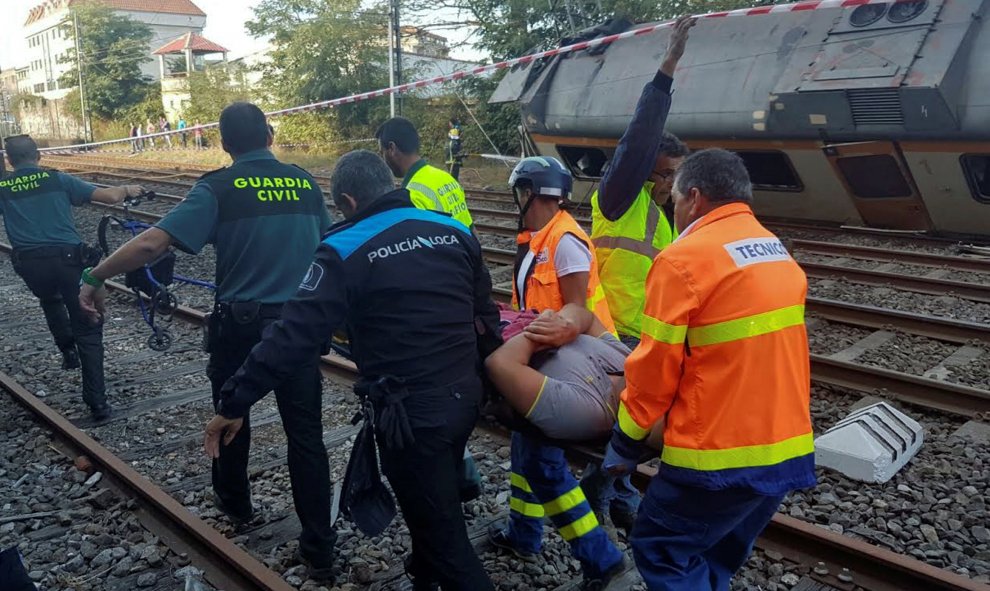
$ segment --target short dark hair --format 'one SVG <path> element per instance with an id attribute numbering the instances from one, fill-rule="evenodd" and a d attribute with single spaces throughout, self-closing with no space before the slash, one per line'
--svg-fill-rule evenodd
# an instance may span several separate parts
<path id="1" fill-rule="evenodd" d="M 251 103 L 245 102 L 235 102 L 225 108 L 220 115 L 219 126 L 222 142 L 232 154 L 236 155 L 267 147 L 269 132 L 266 117 L 259 107 Z"/>
<path id="2" fill-rule="evenodd" d="M 359 207 L 372 201 L 394 190 L 395 186 L 392 172 L 382 158 L 373 152 L 366 150 L 355 150 L 344 155 L 337 162 L 331 175 L 331 195 L 339 207 L 343 201 L 343 197 L 345 193 L 356 200 Z"/>
<path id="3" fill-rule="evenodd" d="M 405 154 L 413 154 L 418 153 L 420 146 L 420 138 L 415 126 L 410 120 L 402 117 L 393 117 L 382 124 L 378 129 L 375 136 L 377 138 L 382 149 L 386 148 L 390 142 L 395 144 L 399 151 Z"/>
<path id="4" fill-rule="evenodd" d="M 681 158 L 689 155 L 690 151 L 686 144 L 680 140 L 677 136 L 665 130 L 662 134 L 658 152 L 658 156 L 665 156 L 669 158 Z"/>
<path id="5" fill-rule="evenodd" d="M 36 142 L 28 135 L 16 135 L 5 138 L 4 143 L 6 154 L 12 166 L 16 167 L 26 163 L 37 162 L 40 158 L 40 154 Z"/>
<path id="6" fill-rule="evenodd" d="M 677 191 L 683 195 L 687 195 L 691 188 L 696 188 L 710 201 L 716 203 L 741 202 L 751 203 L 753 199 L 752 192 L 752 184 L 747 170 L 742 159 L 735 153 L 720 148 L 712 148 L 696 152 L 687 157 L 676 174 L 674 184 Z"/>

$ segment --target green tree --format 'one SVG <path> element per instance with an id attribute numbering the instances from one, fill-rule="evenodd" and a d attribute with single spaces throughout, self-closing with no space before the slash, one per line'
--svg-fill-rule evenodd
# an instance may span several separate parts
<path id="1" fill-rule="evenodd" d="M 144 99 L 148 91 L 149 81 L 141 74 L 140 65 L 148 60 L 149 44 L 152 33 L 148 26 L 117 14 L 105 6 L 93 1 L 73 9 L 73 15 L 78 19 L 81 59 L 77 60 L 75 48 L 70 49 L 65 61 L 74 66 L 59 79 L 59 84 L 64 87 L 77 86 L 79 77 L 77 64 L 81 61 L 84 75 L 84 84 L 87 106 L 92 116 L 102 119 L 111 119 L 121 116 Z M 75 39 L 75 28 L 71 20 L 63 27 L 69 39 Z M 66 102 L 68 110 L 80 117 L 78 100 Z"/>
<path id="2" fill-rule="evenodd" d="M 361 0 L 263 0 L 254 8 L 255 18 L 246 24 L 248 31 L 257 37 L 270 36 L 274 47 L 270 62 L 264 66 L 267 96 L 265 103 L 276 108 L 336 98 L 384 86 L 387 82 L 387 48 L 384 10 L 379 4 L 367 8 Z M 310 141 L 331 142 L 339 136 L 365 133 L 383 114 L 383 101 L 364 101 L 304 118 L 299 122 L 292 122 L 299 117 L 287 117 L 279 134 L 293 135 L 295 127 L 317 131 L 312 127 L 327 126 L 322 134 L 309 137 Z"/>
<path id="3" fill-rule="evenodd" d="M 227 67 L 215 67 L 192 73 L 188 78 L 191 99 L 189 106 L 182 112 L 187 121 L 197 121 L 208 122 L 217 121 L 223 108 L 236 101 L 250 101 L 251 97 L 241 71 L 232 66 Z"/>

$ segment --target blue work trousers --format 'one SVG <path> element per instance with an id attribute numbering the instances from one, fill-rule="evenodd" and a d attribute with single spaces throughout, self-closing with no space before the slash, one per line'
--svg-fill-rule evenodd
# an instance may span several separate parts
<path id="1" fill-rule="evenodd" d="M 511 487 L 509 536 L 516 548 L 524 552 L 538 553 L 542 545 L 544 517 L 549 517 L 561 536 L 570 544 L 572 553 L 580 562 L 586 576 L 597 577 L 620 562 L 622 556 L 600 525 L 579 484 L 571 473 L 561 448 L 544 444 L 518 433 L 513 433 L 511 443 Z"/>
<path id="2" fill-rule="evenodd" d="M 756 538 L 768 524 L 783 499 L 783 495 L 765 496 L 746 489 L 710 490 L 676 484 L 654 476 L 643 501 L 630 539 L 637 567 L 650 591 L 728 591 L 732 576 L 747 560 Z"/>

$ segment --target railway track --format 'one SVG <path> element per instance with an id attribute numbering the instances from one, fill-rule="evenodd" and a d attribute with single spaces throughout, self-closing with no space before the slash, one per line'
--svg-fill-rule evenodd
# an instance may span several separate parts
<path id="1" fill-rule="evenodd" d="M 985 304 L 990 304 L 990 256 L 955 256 L 910 250 L 884 248 L 798 239 L 790 242 L 803 267 L 810 277 L 821 279 L 840 279 L 864 285 L 879 286 L 890 286 L 918 293 L 940 296 L 950 295 Z M 517 231 L 514 226 L 490 222 L 491 217 L 511 221 L 517 217 L 512 211 L 482 208 L 474 208 L 477 229 L 484 235 L 503 237 L 503 244 L 512 244 Z M 515 250 L 497 246 L 483 246 L 484 255 L 490 263 L 508 267 L 515 262 Z M 846 264 L 833 264 L 849 259 L 886 262 L 891 266 L 868 269 Z M 152 223 L 159 214 L 138 210 L 134 216 Z M 162 193 L 161 197 L 167 202 L 177 203 L 183 198 L 178 195 Z M 829 258 L 824 261 L 806 260 L 804 254 L 821 255 Z M 957 279 L 942 276 L 947 270 L 956 271 L 961 277 Z M 163 183 L 160 178 L 142 178 L 148 184 Z M 579 218 L 586 226 L 590 226 L 590 220 Z"/>
<path id="2" fill-rule="evenodd" d="M 0 375 L 0 386 L 70 441 L 78 449 L 77 454 L 93 458 L 100 467 L 134 491 L 157 517 L 153 524 L 155 531 L 172 529 L 177 544 L 189 544 L 188 537 L 198 544 L 194 564 L 205 564 L 210 581 L 220 587 L 243 589 L 290 589 L 282 579 L 189 512 L 163 490 L 151 484 L 125 463 L 6 376 Z M 758 547 L 767 552 L 777 553 L 797 564 L 814 565 L 817 571 L 830 573 L 816 576 L 819 581 L 841 589 L 852 588 L 836 575 L 852 577 L 858 587 L 872 591 L 902 590 L 965 590 L 987 589 L 984 585 L 859 540 L 828 531 L 789 516 L 778 514 L 758 542 Z M 326 374 L 349 384 L 356 376 L 354 365 L 340 358 L 328 357 L 323 360 Z M 203 322 L 203 312 L 183 307 L 176 312 L 182 320 L 197 324 Z M 387 585 L 397 582 L 400 573 L 393 572 L 368 585 L 370 589 L 387 589 Z M 580 463 L 598 458 L 593 450 L 574 449 L 571 456 Z M 638 481 L 642 486 L 655 470 L 644 465 L 638 469 Z M 614 589 L 629 588 L 636 575 L 630 571 L 622 584 Z M 494 436 L 505 438 L 499 428 L 489 426 L 485 429 Z M 122 285 L 110 283 L 111 289 L 127 291 Z M 562 590 L 574 586 L 568 582 L 558 588 Z M 247 581 L 234 578 L 240 575 L 248 576 Z M 237 559 L 237 564 L 228 564 L 232 556 Z"/>
<path id="3" fill-rule="evenodd" d="M 814 381 L 866 393 L 886 391 L 888 395 L 922 407 L 968 416 L 987 411 L 988 395 L 986 390 L 848 361 L 852 353 L 870 351 L 881 339 L 869 337 L 882 333 L 896 332 L 949 343 L 961 351 L 972 343 L 983 346 L 989 341 L 990 327 L 984 324 L 939 318 L 928 315 L 896 311 L 820 298 L 809 298 L 808 309 L 812 331 L 817 321 L 861 328 L 864 336 L 840 351 L 813 356 Z M 782 554 L 803 564 L 813 561 L 826 562 L 828 572 L 835 574 L 847 567 L 854 572 L 856 582 L 866 589 L 914 589 L 987 588 L 970 580 L 971 587 L 957 587 L 958 581 L 941 582 L 917 578 L 913 561 L 900 565 L 887 561 L 888 556 L 874 557 L 869 555 L 869 547 L 854 551 L 844 548 L 846 536 L 834 534 L 836 539 L 802 542 L 801 527 L 811 529 L 811 536 L 821 529 L 780 514 L 760 543 L 761 547 Z M 891 256 L 886 252 L 878 253 L 871 250 L 822 251 L 814 240 L 809 244 L 797 245 L 796 250 L 818 255 L 884 261 L 880 256 Z M 353 378 L 353 366 L 337 357 L 324 362 L 324 373 L 345 384 Z M 488 247 L 485 252 L 489 261 L 503 265 L 511 263 L 506 251 Z M 937 269 L 946 267 L 946 260 L 916 259 L 910 263 Z M 773 536 L 780 521 L 793 527 L 778 539 Z M 841 589 L 843 582 L 830 575 L 824 578 Z M 144 211 L 148 221 L 154 221 L 157 213 Z M 943 572 L 935 569 L 926 576 L 938 578 Z M 194 320 L 197 313 L 194 309 L 183 309 Z M 982 268 L 968 268 L 967 272 L 983 272 Z M 980 259 L 965 258 L 967 266 Z M 650 474 L 646 466 L 640 468 L 643 476 Z M 814 550 L 805 549 L 805 544 L 818 545 Z M 387 577 L 371 584 L 385 585 Z M 507 292 L 503 289 L 497 295 L 505 297 Z M 841 548 L 829 550 L 835 544 Z"/>

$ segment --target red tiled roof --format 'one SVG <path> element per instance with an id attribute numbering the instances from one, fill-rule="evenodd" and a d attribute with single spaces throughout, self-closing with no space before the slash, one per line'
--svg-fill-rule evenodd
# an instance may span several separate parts
<path id="1" fill-rule="evenodd" d="M 152 2 L 145 0 L 46 0 L 30 10 L 25 26 L 42 19 L 49 13 L 83 2 L 96 2 L 114 10 L 169 14 L 175 14 L 195 16 L 207 16 L 204 12 L 190 0 L 159 0 Z"/>
<path id="2" fill-rule="evenodd" d="M 194 32 L 189 32 L 177 38 L 158 49 L 153 52 L 154 55 L 162 55 L 178 53 L 182 53 L 188 49 L 193 51 L 193 53 L 227 53 L 227 49 L 209 40 Z"/>

